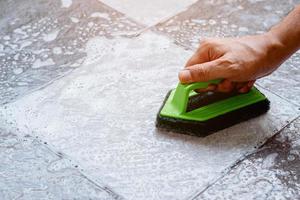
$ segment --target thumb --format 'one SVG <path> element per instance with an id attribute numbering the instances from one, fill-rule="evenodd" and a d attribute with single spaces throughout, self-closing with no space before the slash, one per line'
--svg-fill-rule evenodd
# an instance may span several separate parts
<path id="1" fill-rule="evenodd" d="M 221 61 L 222 60 L 219 59 L 200 64 L 197 64 L 186 68 L 179 73 L 179 79 L 181 83 L 203 82 L 216 79 L 223 78 L 227 78 L 223 76 L 225 75 L 225 70 L 224 66 L 222 67 Z"/>

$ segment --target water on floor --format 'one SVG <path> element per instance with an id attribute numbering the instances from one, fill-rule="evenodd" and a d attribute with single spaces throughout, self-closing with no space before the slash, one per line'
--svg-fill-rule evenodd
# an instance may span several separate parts
<path id="1" fill-rule="evenodd" d="M 229 199 L 252 198 L 265 199 L 274 197 L 295 198 L 299 196 L 299 182 L 296 167 L 299 160 L 297 152 L 297 137 L 299 120 L 295 120 L 299 115 L 299 62 L 300 54 L 296 54 L 273 75 L 258 82 L 257 87 L 271 100 L 271 109 L 267 114 L 218 132 L 205 138 L 199 138 L 160 131 L 155 128 L 155 116 L 168 90 L 176 86 L 178 73 L 203 37 L 212 36 L 233 36 L 260 33 L 279 21 L 298 1 L 258 1 L 249 0 L 241 1 L 180 1 L 168 0 L 163 3 L 132 0 L 125 4 L 118 1 L 98 0 L 28 1 L 22 4 L 6 0 L 0 2 L 1 19 L 0 24 L 0 94 L 0 141 L 4 159 L 0 162 L 2 167 L 0 171 L 5 177 L 1 183 L 0 194 L 5 199 L 21 198 L 26 199 L 73 199 L 167 199 Z M 289 153 L 282 152 L 283 145 L 289 145 Z M 16 178 L 9 178 L 11 174 L 17 174 Z M 284 87 L 293 88 L 288 91 Z"/>

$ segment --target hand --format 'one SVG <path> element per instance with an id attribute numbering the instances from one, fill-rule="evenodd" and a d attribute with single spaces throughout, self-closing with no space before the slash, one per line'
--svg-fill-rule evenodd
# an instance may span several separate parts
<path id="1" fill-rule="evenodd" d="M 279 67 L 285 59 L 286 57 L 282 56 L 281 49 L 284 49 L 282 44 L 273 36 L 270 34 L 265 34 L 261 35 L 247 36 L 239 38 L 209 39 L 202 41 L 199 48 L 193 56 L 188 61 L 184 70 L 179 73 L 179 78 L 182 83 L 202 82 L 217 79 L 223 79 L 223 81 L 217 85 L 210 85 L 206 90 L 224 92 L 229 92 L 233 90 L 237 90 L 242 93 L 248 92 L 253 85 L 256 79 L 263 77 L 271 73 Z"/>

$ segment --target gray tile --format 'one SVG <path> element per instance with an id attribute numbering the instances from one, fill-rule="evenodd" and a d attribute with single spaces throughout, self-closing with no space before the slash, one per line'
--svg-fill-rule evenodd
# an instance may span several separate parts
<path id="1" fill-rule="evenodd" d="M 300 162 L 300 118 L 286 128 L 278 135 L 270 140 L 268 142 L 264 147 L 248 157 L 236 166 L 215 184 L 207 190 L 201 193 L 196 199 L 202 200 L 209 199 L 211 200 L 216 199 L 262 199 L 299 199 L 300 195 L 300 172 L 299 168 Z"/>
<path id="2" fill-rule="evenodd" d="M 50 83 L 60 77 L 64 76 L 75 68 L 79 67 L 86 55 L 84 49 L 87 41 L 96 36 L 110 38 L 122 36 L 126 37 L 130 37 L 138 30 L 142 28 L 142 26 L 125 17 L 124 15 L 112 9 L 96 0 L 74 0 L 69 7 L 62 7 L 61 1 L 47 1 L 39 0 L 38 2 L 34 1 L 27 1 L 23 4 L 13 1 L 1 1 L 0 11 L 4 9 L 0 23 L 0 27 L 3 27 L 0 32 L 0 104 L 9 102 L 34 90 Z M 107 48 L 103 45 L 101 48 Z"/>
<path id="3" fill-rule="evenodd" d="M 179 0 L 181 1 L 173 0 L 163 0 L 165 1 L 157 0 L 150 0 L 152 1 L 144 0 L 126 0 L 126 4 L 121 0 L 100 0 L 115 9 L 138 21 L 143 24 L 150 26 L 150 25 L 154 25 L 167 17 L 172 16 L 184 10 L 193 3 L 198 0 Z"/>
<path id="4" fill-rule="evenodd" d="M 6 128 L 18 129 L 20 133 L 37 135 L 81 164 L 86 171 L 103 182 L 107 183 L 119 194 L 129 199 L 183 199 L 204 188 L 219 176 L 237 160 L 252 151 L 282 127 L 290 120 L 295 118 L 298 114 L 293 105 L 271 93 L 262 90 L 272 102 L 271 109 L 267 114 L 224 130 L 205 138 L 198 138 L 163 132 L 156 130 L 154 123 L 157 112 L 168 90 L 177 83 L 177 73 L 191 53 L 175 45 L 167 38 L 148 32 L 135 39 L 119 38 L 114 39 L 96 38 L 89 41 L 86 49 L 87 57 L 82 67 L 76 69 L 69 75 L 44 88 L 22 98 L 1 108 L 0 113 L 3 124 Z M 103 43 L 108 48 L 102 49 Z"/>
<path id="5" fill-rule="evenodd" d="M 0 199 L 76 199 L 91 199 L 106 200 L 120 199 L 122 198 L 104 186 L 98 185 L 90 180 L 78 170 L 76 165 L 62 155 L 54 153 L 45 145 L 40 143 L 38 139 L 29 136 L 21 137 L 1 129 L 0 132 L 0 154 L 1 158 L 0 163 L 0 175 L 1 179 L 0 184 Z"/>
<path id="6" fill-rule="evenodd" d="M 200 40 L 206 37 L 226 37 L 237 36 L 260 33 L 269 29 L 273 25 L 279 22 L 281 18 L 285 16 L 296 4 L 300 2 L 299 0 L 287 1 L 273 0 L 269 1 L 264 0 L 260 1 L 247 0 L 243 1 L 229 1 L 223 0 L 217 1 L 201 0 L 191 6 L 185 11 L 157 25 L 154 29 L 170 36 L 177 42 L 185 46 L 192 48 L 197 48 Z"/>
<path id="7" fill-rule="evenodd" d="M 280 21 L 295 5 L 300 4 L 300 0 L 286 1 L 277 0 L 265 1 L 255 1 L 251 0 L 241 1 L 227 1 L 223 0 L 219 1 L 215 1 L 201 0 L 194 4 L 187 10 L 175 16 L 153 28 L 155 31 L 163 33 L 173 38 L 175 42 L 193 50 L 198 48 L 200 40 L 206 37 L 226 37 L 241 36 L 249 34 L 259 34 L 268 30 L 273 25 Z M 271 75 L 258 81 L 259 85 L 273 92 L 291 102 L 299 106 L 300 104 L 300 53 L 296 54 L 282 65 L 281 68 Z"/>
<path id="8" fill-rule="evenodd" d="M 295 54 L 282 65 L 279 69 L 269 76 L 261 79 L 257 81 L 258 84 L 263 87 L 279 95 L 289 101 L 295 104 L 298 108 L 300 111 L 300 52 L 299 52 Z"/>
<path id="9" fill-rule="evenodd" d="M 52 1 L 42 0 L 30 1 L 25 1 L 21 4 L 14 1 L 8 0 L 2 0 L 0 3 L 0 26 L 1 34 L 14 32 L 14 30 L 23 25 L 28 24 L 33 21 L 47 16 L 47 15 L 55 13 L 60 7 L 61 1 L 57 0 Z"/>

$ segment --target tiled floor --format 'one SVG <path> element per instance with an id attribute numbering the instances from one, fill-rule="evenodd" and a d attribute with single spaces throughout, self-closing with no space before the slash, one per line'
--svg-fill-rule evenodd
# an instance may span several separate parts
<path id="1" fill-rule="evenodd" d="M 173 39 L 177 43 L 185 47 L 193 50 L 197 48 L 201 39 L 209 37 L 229 37 L 240 36 L 248 34 L 258 34 L 269 29 L 273 25 L 275 24 L 292 9 L 294 5 L 299 4 L 300 0 L 288 1 L 280 1 L 276 0 L 266 1 L 255 1 L 249 0 L 247 1 L 199 1 L 192 6 L 187 10 L 159 24 L 152 28 L 155 31 L 164 33 Z M 258 84 L 263 87 L 272 91 L 300 107 L 300 73 L 299 69 L 300 63 L 300 57 L 298 53 L 290 59 L 278 70 L 269 77 L 259 80 Z"/>
<path id="2" fill-rule="evenodd" d="M 12 14 L 8 13 L 7 21 L 3 19 L 1 24 L 4 28 L 0 38 L 0 57 L 1 63 L 0 70 L 1 74 L 0 79 L 0 103 L 7 103 L 31 91 L 46 85 L 54 80 L 67 74 L 75 68 L 79 67 L 86 55 L 85 46 L 89 39 L 97 36 L 107 38 L 120 37 L 118 36 L 129 37 L 144 27 L 136 23 L 105 5 L 95 0 L 79 1 L 74 1 L 69 9 L 61 8 L 60 1 L 44 1 L 40 0 L 39 4 L 34 1 L 28 1 L 26 5 L 9 3 L 0 7 L 0 9 L 7 10 L 14 10 L 15 5 L 18 12 Z M 36 7 L 26 10 L 30 5 L 40 5 Z M 45 12 L 49 6 L 51 8 L 48 14 Z M 14 15 L 14 19 L 10 20 L 10 15 Z"/>
<path id="3" fill-rule="evenodd" d="M 140 0 L 124 0 L 126 1 L 118 0 L 103 0 L 101 1 L 121 12 L 126 13 L 126 15 L 139 22 L 148 26 L 154 25 L 163 20 L 174 15 L 175 14 L 180 12 L 186 9 L 193 3 L 197 1 L 197 0 L 154 0 L 148 1 L 144 0 L 138 1 Z"/>
<path id="4" fill-rule="evenodd" d="M 123 3 L 118 1 L 74 0 L 52 1 L 40 0 L 36 3 L 30 0 L 22 5 L 8 0 L 0 1 L 1 18 L 0 23 L 0 81 L 0 142 L 4 159 L 0 161 L 1 168 L 0 173 L 4 178 L 1 182 L 0 193 L 4 199 L 22 198 L 27 199 L 153 199 L 157 200 L 174 199 L 271 199 L 276 196 L 280 199 L 296 199 L 299 195 L 298 162 L 297 145 L 299 129 L 299 112 L 300 81 L 299 62 L 300 54 L 296 54 L 271 76 L 259 81 L 258 86 L 272 102 L 270 111 L 261 117 L 242 123 L 204 138 L 199 138 L 158 131 L 154 127 L 155 116 L 167 91 L 177 84 L 177 73 L 191 54 L 200 38 L 208 36 L 231 36 L 264 31 L 287 13 L 297 1 L 213 1 L 173 1 L 127 1 Z M 279 135 L 263 145 L 274 133 Z M 11 174 L 18 174 L 11 178 Z"/>
<path id="5" fill-rule="evenodd" d="M 100 199 L 104 200 L 121 199 L 121 197 L 117 195 L 112 191 L 104 186 L 90 180 L 76 168 L 79 167 L 62 154 L 52 152 L 47 146 L 47 144 L 42 144 L 40 140 L 27 136 L 21 137 L 5 130 L 0 130 L 0 146 L 1 164 L 0 169 L 1 173 L 0 190 L 0 199 L 83 199 Z"/>
<path id="6" fill-rule="evenodd" d="M 263 147 L 253 154 L 247 157 L 239 163 L 227 174 L 219 180 L 211 187 L 205 191 L 197 195 L 196 199 L 267 199 L 299 199 L 300 195 L 299 186 L 300 186 L 299 179 L 300 174 L 299 167 L 300 161 L 299 152 L 300 148 L 299 144 L 300 138 L 300 120 L 298 119 L 285 128 L 280 134 L 273 138 Z"/>

